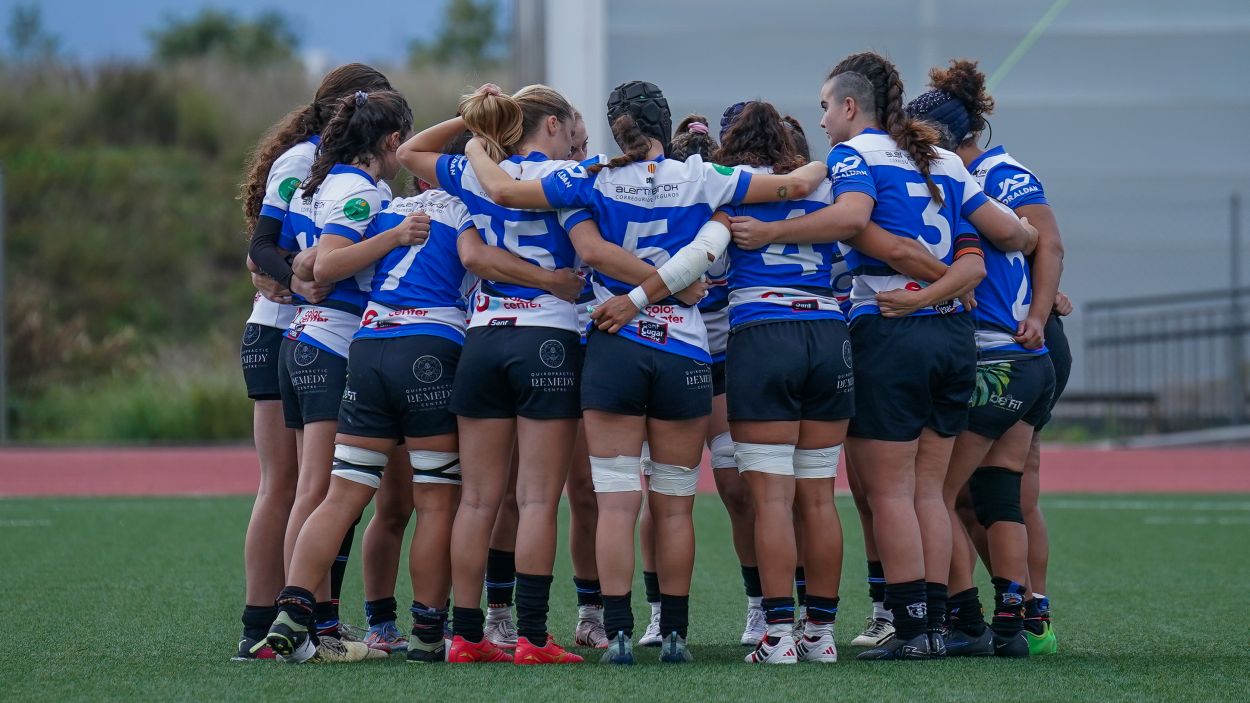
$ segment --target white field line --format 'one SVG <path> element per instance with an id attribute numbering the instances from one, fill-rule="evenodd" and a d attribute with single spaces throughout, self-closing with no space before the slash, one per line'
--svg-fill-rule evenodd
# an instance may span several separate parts
<path id="1" fill-rule="evenodd" d="M 1244 512 L 1250 511 L 1250 501 L 1243 500 L 1231 501 L 1189 500 L 1119 499 L 1088 499 L 1067 498 L 1063 499 L 1043 500 L 1043 507 L 1047 509 L 1151 511 L 1214 512 L 1225 512 L 1229 511 Z"/>
<path id="2" fill-rule="evenodd" d="M 1250 525 L 1250 516 L 1221 516 L 1215 517 L 1202 515 L 1187 517 L 1159 516 L 1148 516 L 1141 519 L 1144 524 L 1153 526 L 1164 525 L 1210 526 L 1227 526 Z"/>

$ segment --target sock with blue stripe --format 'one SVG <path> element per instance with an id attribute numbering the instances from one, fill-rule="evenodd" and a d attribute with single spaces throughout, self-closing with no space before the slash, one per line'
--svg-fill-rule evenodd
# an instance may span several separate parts
<path id="1" fill-rule="evenodd" d="M 773 598 L 763 598 L 761 602 L 768 628 L 769 645 L 776 644 L 776 638 L 789 634 L 793 627 L 795 612 L 794 600 L 790 596 Z"/>
<path id="2" fill-rule="evenodd" d="M 577 596 L 578 605 L 582 607 L 588 606 L 595 607 L 603 607 L 604 603 L 601 592 L 599 579 L 582 579 L 574 576 L 573 579 Z"/>
<path id="3" fill-rule="evenodd" d="M 386 598 L 365 602 L 365 611 L 367 623 L 371 627 L 387 622 L 394 621 L 397 619 L 397 600 L 393 597 Z"/>
<path id="4" fill-rule="evenodd" d="M 510 608 L 513 604 L 516 581 L 515 555 L 513 551 L 490 549 L 488 555 L 485 582 L 488 607 L 493 608 Z"/>

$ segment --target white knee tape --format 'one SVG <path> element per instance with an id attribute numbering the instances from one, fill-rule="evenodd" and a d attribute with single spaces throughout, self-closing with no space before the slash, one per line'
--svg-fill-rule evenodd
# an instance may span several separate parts
<path id="1" fill-rule="evenodd" d="M 458 452 L 443 452 L 424 450 L 409 450 L 410 465 L 413 471 L 413 483 L 444 484 L 457 485 L 461 483 L 461 472 Z"/>
<path id="2" fill-rule="evenodd" d="M 796 479 L 824 479 L 836 477 L 843 444 L 832 447 L 813 449 L 796 449 L 793 456 L 794 471 Z"/>
<path id="3" fill-rule="evenodd" d="M 711 459 L 711 468 L 716 469 L 727 469 L 736 468 L 735 454 L 735 446 L 729 432 L 725 432 L 715 436 L 709 444 Z"/>
<path id="4" fill-rule="evenodd" d="M 640 457 L 624 456 L 618 456 L 610 458 L 590 456 L 592 482 L 596 493 L 606 493 L 640 491 L 642 490 L 639 474 L 640 470 Z"/>
<path id="5" fill-rule="evenodd" d="M 795 447 L 791 444 L 771 444 L 735 443 L 735 459 L 740 472 L 744 473 L 750 471 L 787 476 L 795 476 L 794 457 Z"/>
<path id="6" fill-rule="evenodd" d="M 640 459 L 641 471 L 644 476 L 650 477 L 653 472 L 653 468 L 650 455 L 649 445 L 645 440 L 642 445 Z"/>
<path id="7" fill-rule="evenodd" d="M 389 456 L 384 453 L 343 444 L 336 444 L 334 454 L 334 461 L 331 475 L 347 480 L 369 486 L 375 489 L 380 487 L 382 469 L 386 466 Z"/>
<path id="8" fill-rule="evenodd" d="M 671 496 L 691 496 L 696 493 L 698 477 L 698 468 L 677 466 L 652 461 L 653 470 L 650 483 L 650 489 L 659 494 Z"/>

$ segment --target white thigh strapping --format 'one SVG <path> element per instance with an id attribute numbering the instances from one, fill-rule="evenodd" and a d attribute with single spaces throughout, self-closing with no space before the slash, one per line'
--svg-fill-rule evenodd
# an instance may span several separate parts
<path id="1" fill-rule="evenodd" d="M 833 447 L 814 449 L 795 449 L 793 457 L 794 472 L 796 479 L 824 479 L 836 477 L 843 445 L 839 444 Z"/>
<path id="2" fill-rule="evenodd" d="M 381 472 L 388 462 L 389 456 L 384 453 L 343 444 L 336 444 L 334 452 L 334 462 L 331 475 L 335 476 L 376 489 L 380 487 L 381 479 Z"/>
<path id="3" fill-rule="evenodd" d="M 794 458 L 795 448 L 794 444 L 760 444 L 737 442 L 735 446 L 735 458 L 739 471 L 743 473 L 753 471 L 777 475 L 791 476 L 795 475 Z"/>
<path id="4" fill-rule="evenodd" d="M 593 487 L 596 493 L 604 493 L 641 491 L 640 471 L 641 461 L 640 457 L 634 456 L 618 456 L 610 458 L 590 456 L 590 461 Z"/>
<path id="5" fill-rule="evenodd" d="M 711 468 L 716 469 L 732 469 L 737 468 L 735 457 L 735 446 L 729 432 L 725 432 L 715 436 L 709 444 L 711 459 Z"/>
<path id="6" fill-rule="evenodd" d="M 673 496 L 693 496 L 697 491 L 698 467 L 685 467 L 652 461 L 652 471 L 650 483 L 650 489 L 658 494 Z"/>

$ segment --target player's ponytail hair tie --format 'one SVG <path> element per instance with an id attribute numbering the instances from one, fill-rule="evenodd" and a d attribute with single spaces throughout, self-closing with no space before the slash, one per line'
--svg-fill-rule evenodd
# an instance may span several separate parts
<path id="1" fill-rule="evenodd" d="M 722 115 L 720 123 L 720 138 L 723 143 L 726 134 L 728 130 L 741 114 L 746 105 L 746 102 L 738 102 L 726 108 Z"/>
<path id="2" fill-rule="evenodd" d="M 705 135 L 709 133 L 708 125 L 702 122 L 697 121 L 689 123 L 686 130 L 691 133 L 701 134 Z"/>
<path id="3" fill-rule="evenodd" d="M 359 108 L 364 106 L 367 103 L 369 95 L 366 91 L 357 91 L 354 95 L 354 101 L 355 107 Z"/>

